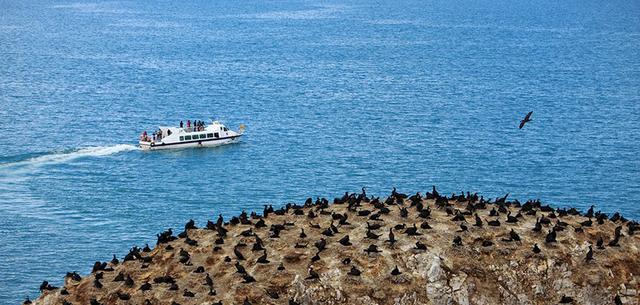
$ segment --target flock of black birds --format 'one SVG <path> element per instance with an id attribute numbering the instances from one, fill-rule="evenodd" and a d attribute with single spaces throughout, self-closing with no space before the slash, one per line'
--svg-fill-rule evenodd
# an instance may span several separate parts
<path id="1" fill-rule="evenodd" d="M 221 253 L 223 244 L 232 239 L 228 234 L 230 227 L 246 228 L 238 235 L 253 240 L 250 251 L 263 254 L 254 262 L 258 264 L 270 264 L 269 253 L 262 238 L 278 239 L 283 231 L 295 228 L 295 222 L 274 223 L 268 226 L 265 221 L 273 215 L 294 215 L 307 218 L 312 223 L 316 218 L 330 217 L 330 225 L 324 229 L 318 224 L 310 224 L 311 228 L 321 233 L 319 240 L 309 241 L 304 228 L 300 228 L 299 238 L 308 241 L 304 243 L 296 242 L 293 248 L 306 248 L 313 242 L 315 255 L 311 257 L 306 281 L 320 280 L 320 275 L 313 267 L 312 263 L 319 261 L 331 238 L 341 233 L 341 228 L 349 225 L 350 217 L 366 218 L 366 232 L 359 244 L 368 245 L 362 249 L 364 255 L 375 255 L 382 252 L 377 241 L 384 237 L 383 245 L 393 247 L 398 241 L 396 234 L 419 237 L 432 228 L 427 221 L 431 218 L 432 207 L 424 204 L 423 199 L 435 200 L 434 208 L 443 210 L 459 228 L 452 241 L 452 247 L 464 247 L 463 233 L 473 227 L 491 230 L 503 226 L 501 220 L 508 224 L 515 224 L 527 217 L 536 217 L 535 225 L 529 230 L 544 236 L 531 250 L 535 255 L 542 252 L 539 243 L 550 246 L 558 242 L 558 237 L 564 231 L 573 230 L 578 234 L 583 232 L 585 227 L 601 225 L 608 221 L 617 224 L 612 238 L 606 242 L 601 237 L 593 243 L 598 251 L 607 247 L 624 247 L 624 226 L 629 236 L 640 230 L 640 225 L 635 221 L 630 221 L 618 213 L 609 216 L 591 207 L 585 214 L 573 208 L 567 209 L 553 208 L 534 199 L 521 204 L 518 200 L 508 201 L 508 194 L 493 201 L 468 192 L 446 196 L 440 195 L 435 187 L 423 197 L 420 192 L 410 196 L 400 193 L 394 188 L 390 196 L 384 200 L 368 197 L 364 187 L 361 193 L 345 193 L 342 197 L 333 199 L 333 205 L 346 205 L 347 213 L 329 212 L 330 204 L 326 198 L 308 199 L 303 205 L 288 204 L 276 210 L 270 205 L 265 206 L 262 214 L 242 212 L 239 216 L 232 217 L 227 223 L 221 214 L 216 222 L 208 221 L 204 229 L 216 232 L 213 253 Z M 146 244 L 144 248 L 133 247 L 121 262 L 114 256 L 110 262 L 96 262 L 92 269 L 93 287 L 98 290 L 103 289 L 104 272 L 115 272 L 114 267 L 128 261 L 139 261 L 141 270 L 153 263 L 150 247 Z M 174 251 L 173 241 L 182 240 L 185 246 L 179 248 L 176 255 L 178 262 L 186 266 L 192 265 L 189 247 L 198 246 L 198 241 L 189 237 L 189 230 L 197 229 L 194 220 L 189 220 L 182 232 L 175 237 L 171 228 L 158 234 L 156 247 L 163 247 L 168 251 Z M 126 288 L 137 288 L 141 292 L 153 290 L 165 284 L 169 291 L 180 291 L 176 279 L 168 275 L 157 277 L 151 282 L 136 283 L 131 276 L 120 272 L 113 278 L 112 282 L 122 282 Z M 223 262 L 233 262 L 241 283 L 248 284 L 257 281 L 243 265 L 248 260 L 242 251 L 249 245 L 239 242 L 233 246 L 233 257 L 226 255 Z M 397 223 L 385 229 L 385 215 L 397 209 L 401 219 L 407 219 L 412 209 L 421 223 Z M 216 297 L 215 280 L 202 266 L 198 266 L 192 273 L 202 274 L 202 284 L 208 288 L 208 295 Z M 351 265 L 347 275 L 358 278 L 363 273 L 357 266 L 352 264 L 351 258 L 345 258 L 341 263 Z M 69 295 L 65 287 L 55 287 L 44 281 L 40 287 L 41 292 L 60 289 L 60 295 Z M 340 247 L 354 247 L 351 237 L 347 233 L 336 240 Z M 511 228 L 502 242 L 521 242 L 521 237 Z M 582 216 L 588 220 L 572 224 L 563 221 L 563 216 Z M 595 261 L 593 246 L 589 247 L 584 259 L 587 263 Z M 83 279 L 77 272 L 70 272 L 65 276 L 70 281 L 79 282 Z M 418 239 L 413 250 L 426 251 L 428 246 Z M 115 292 L 119 300 L 129 300 L 131 295 L 119 290 Z M 389 272 L 390 276 L 400 276 L 402 272 L 397 265 Z M 182 297 L 193 298 L 195 293 L 183 287 Z M 495 243 L 491 239 L 481 240 L 482 247 L 492 247 Z M 276 291 L 266 290 L 267 295 L 275 300 L 280 297 Z M 265 228 L 267 236 L 261 238 L 256 231 Z M 285 270 L 284 262 L 278 262 L 277 270 Z M 102 305 L 94 297 L 90 305 Z M 289 305 L 299 304 L 293 299 L 289 299 Z M 247 297 L 243 304 L 252 304 Z M 561 303 L 572 298 L 564 296 Z M 153 304 L 147 298 L 144 305 Z M 27 297 L 23 304 L 32 303 Z M 384 228 L 387 234 L 377 233 Z M 512 214 L 511 209 L 517 209 L 516 215 Z M 65 300 L 64 305 L 73 304 Z M 222 304 L 220 300 L 213 305 Z M 181 305 L 173 301 L 173 305 Z"/>

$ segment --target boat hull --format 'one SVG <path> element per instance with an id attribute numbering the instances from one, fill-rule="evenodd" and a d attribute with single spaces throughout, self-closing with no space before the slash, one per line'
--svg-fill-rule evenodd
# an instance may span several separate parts
<path id="1" fill-rule="evenodd" d="M 213 147 L 233 143 L 238 141 L 241 135 L 236 135 L 238 136 L 233 136 L 224 138 L 210 139 L 204 139 L 196 141 L 182 142 L 166 143 L 162 142 L 156 143 L 141 141 L 139 143 L 140 148 L 143 150 L 156 150 L 175 149 L 190 148 L 209 147 Z"/>

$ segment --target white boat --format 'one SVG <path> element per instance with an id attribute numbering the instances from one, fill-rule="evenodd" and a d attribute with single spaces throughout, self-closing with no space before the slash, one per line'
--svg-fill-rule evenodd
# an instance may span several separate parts
<path id="1" fill-rule="evenodd" d="M 212 147 L 236 142 L 243 134 L 245 126 L 241 124 L 238 132 L 231 130 L 221 123 L 214 120 L 211 124 L 207 125 L 203 123 L 199 126 L 177 127 L 172 127 L 160 126 L 158 131 L 148 136 L 146 132 L 141 135 L 139 143 L 140 148 L 144 150 L 152 150 L 197 147 Z"/>

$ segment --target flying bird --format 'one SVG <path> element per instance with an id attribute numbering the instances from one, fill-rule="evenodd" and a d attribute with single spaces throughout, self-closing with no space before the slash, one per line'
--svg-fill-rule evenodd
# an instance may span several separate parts
<path id="1" fill-rule="evenodd" d="M 520 121 L 519 129 L 522 129 L 527 122 L 531 121 L 531 119 L 530 118 L 533 112 L 534 111 L 530 111 L 525 117 L 524 119 Z"/>

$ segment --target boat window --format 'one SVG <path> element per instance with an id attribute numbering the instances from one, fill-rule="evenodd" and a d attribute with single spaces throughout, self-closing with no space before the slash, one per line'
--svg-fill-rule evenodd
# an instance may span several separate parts
<path id="1" fill-rule="evenodd" d="M 224 131 L 228 131 L 228 128 L 224 127 Z"/>
<path id="2" fill-rule="evenodd" d="M 180 141 L 184 141 L 184 136 L 181 136 L 179 137 Z"/>
<path id="3" fill-rule="evenodd" d="M 219 137 L 219 133 L 215 132 L 217 133 L 214 133 L 215 138 L 218 138 Z"/>
<path id="4" fill-rule="evenodd" d="M 208 133 L 207 136 L 207 138 L 213 138 L 213 133 Z"/>
<path id="5" fill-rule="evenodd" d="M 206 138 L 206 134 L 201 134 L 200 133 L 199 138 L 202 139 Z"/>
<path id="6" fill-rule="evenodd" d="M 188 136 L 185 136 L 185 140 L 191 140 L 191 136 L 190 135 L 186 135 Z"/>

